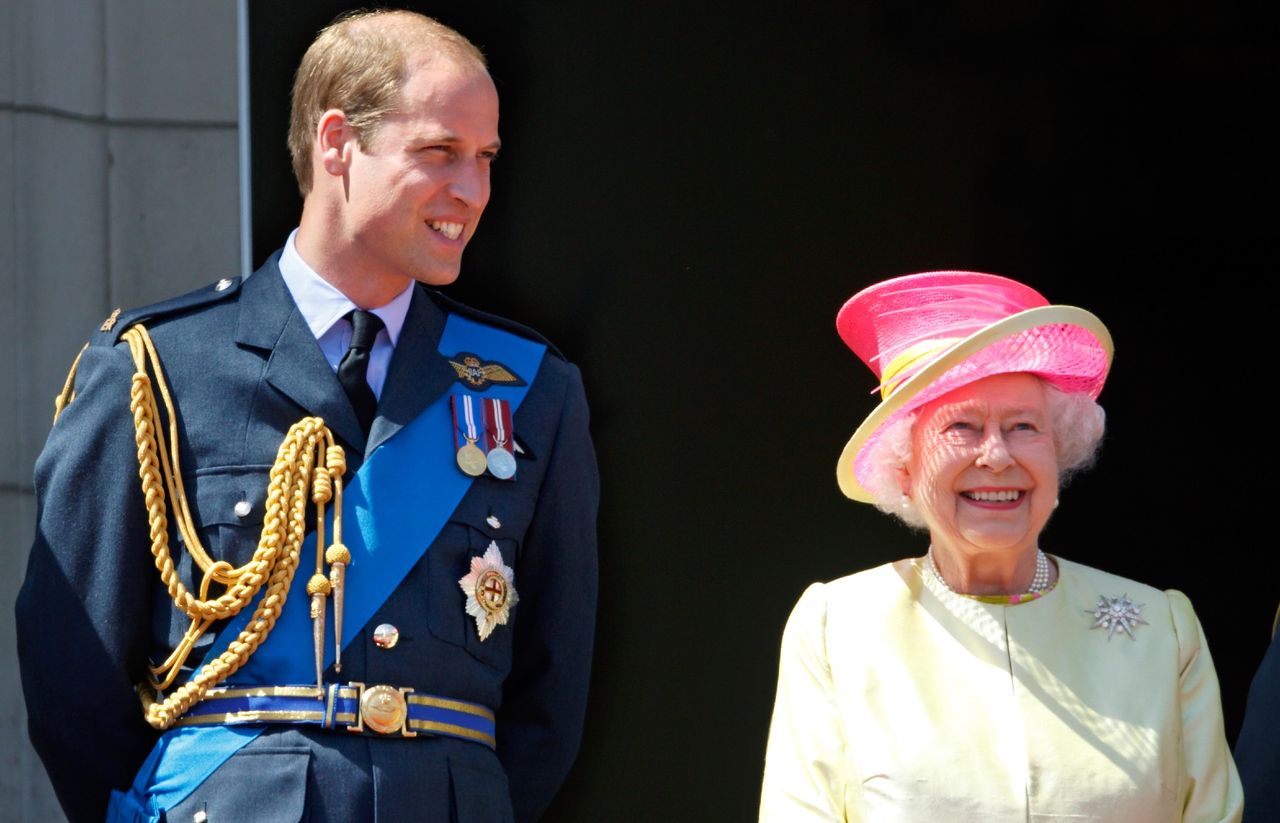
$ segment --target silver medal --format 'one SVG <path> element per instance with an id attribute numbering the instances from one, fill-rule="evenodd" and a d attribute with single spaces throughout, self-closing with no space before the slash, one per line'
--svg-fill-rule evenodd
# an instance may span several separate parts
<path id="1" fill-rule="evenodd" d="M 498 479 L 509 479 L 515 476 L 517 466 L 515 456 L 504 447 L 498 446 L 489 451 L 487 457 L 487 464 L 489 472 Z"/>

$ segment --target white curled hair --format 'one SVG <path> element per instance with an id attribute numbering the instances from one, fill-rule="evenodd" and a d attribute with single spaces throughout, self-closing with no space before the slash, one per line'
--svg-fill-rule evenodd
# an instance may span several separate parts
<path id="1" fill-rule="evenodd" d="M 1041 379 L 1057 452 L 1060 487 L 1065 486 L 1075 474 L 1088 468 L 1095 462 L 1105 428 L 1105 412 L 1095 400 L 1083 392 L 1068 393 Z M 912 458 L 912 430 L 920 413 L 914 411 L 884 428 L 870 449 L 866 462 L 870 474 L 863 485 L 874 495 L 876 507 L 885 513 L 898 517 L 911 527 L 924 528 L 926 524 L 915 503 L 902 492 L 901 474 Z"/>

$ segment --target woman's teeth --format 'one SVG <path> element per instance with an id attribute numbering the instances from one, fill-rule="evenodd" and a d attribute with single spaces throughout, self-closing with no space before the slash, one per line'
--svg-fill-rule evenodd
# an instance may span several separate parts
<path id="1" fill-rule="evenodd" d="M 1018 490 L 1005 490 L 1003 491 L 974 491 L 961 493 L 966 497 L 981 502 L 1012 502 L 1018 500 L 1025 492 Z"/>

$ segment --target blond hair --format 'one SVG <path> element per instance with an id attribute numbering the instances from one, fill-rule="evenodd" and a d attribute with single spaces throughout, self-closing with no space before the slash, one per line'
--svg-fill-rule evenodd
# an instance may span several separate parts
<path id="1" fill-rule="evenodd" d="M 488 66 L 481 51 L 461 34 L 429 17 L 405 10 L 376 9 L 346 13 L 322 30 L 306 52 L 295 75 L 291 96 L 292 102 L 288 142 L 294 173 L 304 198 L 312 187 L 312 151 L 318 122 L 325 110 L 340 109 L 357 136 L 357 144 L 364 150 L 370 147 L 384 118 L 399 109 L 402 88 L 408 74 L 410 56 L 443 56 L 458 61 L 473 61 L 483 68 Z"/>

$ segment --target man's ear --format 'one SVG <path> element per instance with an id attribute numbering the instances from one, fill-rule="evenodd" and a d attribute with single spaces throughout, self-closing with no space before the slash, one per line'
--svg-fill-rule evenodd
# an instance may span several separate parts
<path id="1" fill-rule="evenodd" d="M 315 139 L 316 150 L 319 154 L 319 163 L 324 172 L 334 177 L 345 177 L 350 165 L 352 153 L 357 144 L 357 135 L 346 119 L 344 112 L 338 109 L 331 109 L 324 112 L 317 123 Z"/>

